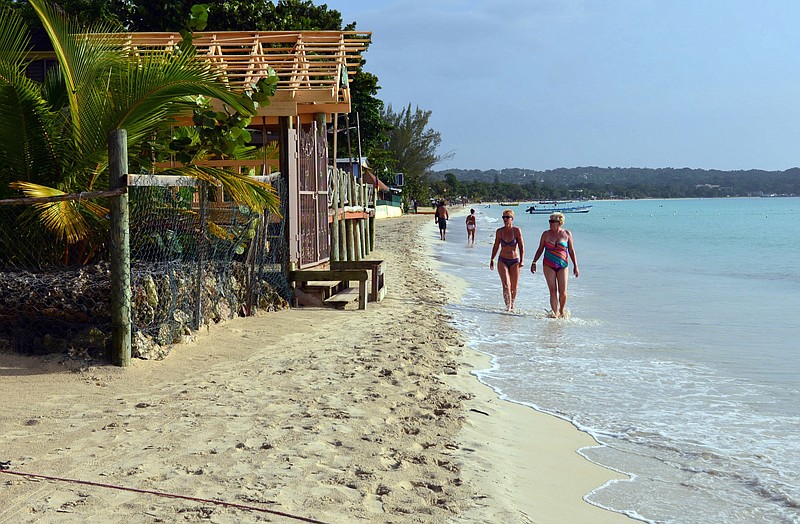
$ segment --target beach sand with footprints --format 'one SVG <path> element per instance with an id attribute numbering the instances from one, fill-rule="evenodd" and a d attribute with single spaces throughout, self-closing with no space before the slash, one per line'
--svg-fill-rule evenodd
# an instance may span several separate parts
<path id="1" fill-rule="evenodd" d="M 626 518 L 583 502 L 583 495 L 620 475 L 583 460 L 575 451 L 594 442 L 565 421 L 504 401 L 469 374 L 472 369 L 489 366 L 486 358 L 467 349 L 442 306 L 459 297 L 460 283 L 436 271 L 429 245 L 439 236 L 427 214 L 380 221 L 377 226 L 377 251 L 370 256 L 386 260 L 387 298 L 363 311 L 300 308 L 231 320 L 200 333 L 194 343 L 177 346 L 164 361 L 136 361 L 128 368 L 66 365 L 57 357 L 29 357 L 0 352 L 0 460 L 10 468 L 0 474 L 0 522 L 326 522 L 330 523 L 481 522 L 623 522 Z"/>

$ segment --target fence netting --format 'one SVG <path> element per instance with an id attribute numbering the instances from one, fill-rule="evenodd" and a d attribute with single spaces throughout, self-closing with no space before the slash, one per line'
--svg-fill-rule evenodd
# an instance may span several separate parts
<path id="1" fill-rule="evenodd" d="M 214 186 L 165 187 L 155 184 L 129 188 L 132 307 L 132 353 L 135 358 L 162 358 L 173 344 L 184 340 L 202 327 L 237 316 L 286 307 L 291 291 L 286 278 L 285 212 L 260 214 L 222 198 Z M 82 210 L 91 232 L 85 240 L 68 242 L 42 224 L 41 205 L 0 205 L 0 348 L 31 354 L 60 353 L 70 358 L 105 360 L 111 344 L 111 282 L 109 218 Z M 285 208 L 288 187 L 276 176 L 272 182 Z M 89 202 L 71 201 L 57 204 L 79 210 Z M 107 200 L 95 199 L 90 204 L 108 209 Z"/>

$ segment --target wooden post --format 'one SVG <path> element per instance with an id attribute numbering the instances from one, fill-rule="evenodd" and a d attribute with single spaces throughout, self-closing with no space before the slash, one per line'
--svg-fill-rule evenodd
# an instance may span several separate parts
<path id="1" fill-rule="evenodd" d="M 355 261 L 361 261 L 363 252 L 361 224 L 362 220 L 361 218 L 353 219 L 354 227 L 354 247 Z M 354 196 L 355 206 L 361 206 L 360 190 L 359 185 L 356 181 L 354 176 L 353 178 L 354 188 Z"/>
<path id="2" fill-rule="evenodd" d="M 371 253 L 372 249 L 370 238 L 368 234 L 369 226 L 369 208 L 367 200 L 368 191 L 367 190 L 367 184 L 362 182 L 361 186 L 362 196 L 362 200 L 364 208 L 365 213 L 365 217 L 362 221 L 362 232 L 364 240 L 364 247 L 365 245 L 364 253 L 365 257 Z"/>
<path id="3" fill-rule="evenodd" d="M 374 186 L 373 197 L 373 213 L 370 218 L 369 227 L 370 243 L 374 251 L 376 249 L 375 240 L 375 229 L 377 217 L 377 197 L 378 191 L 377 178 L 376 174 L 376 185 Z"/>
<path id="4" fill-rule="evenodd" d="M 340 230 L 340 255 L 342 260 L 351 260 L 348 256 L 346 224 L 346 221 L 343 214 L 339 224 Z M 344 209 L 347 189 L 345 173 L 342 171 L 338 171 L 339 177 L 339 207 L 344 214 Z"/>
<path id="5" fill-rule="evenodd" d="M 131 305 L 130 246 L 128 195 L 125 193 L 111 199 L 111 308 L 112 330 L 112 364 L 119 366 L 129 366 L 131 361 L 131 340 L 132 336 Z M 127 133 L 125 129 L 115 129 L 110 132 L 108 145 L 110 188 L 115 189 L 127 186 L 128 165 L 127 148 Z"/>
<path id="6" fill-rule="evenodd" d="M 278 119 L 279 127 L 278 141 L 279 151 L 279 168 L 284 186 L 287 190 L 287 199 L 282 204 L 284 219 L 286 225 L 284 242 L 287 247 L 287 253 L 282 259 L 283 270 L 287 272 L 288 262 L 300 262 L 301 257 L 299 243 L 299 193 L 297 175 L 297 164 L 295 135 L 291 130 L 291 118 L 282 115 Z"/>
<path id="7" fill-rule="evenodd" d="M 352 219 L 346 220 L 347 238 L 347 246 L 348 260 L 351 261 L 356 260 L 356 243 L 354 223 L 356 221 Z M 355 205 L 354 177 L 351 173 L 347 173 L 346 178 L 348 186 L 348 203 L 351 210 Z"/>
<path id="8" fill-rule="evenodd" d="M 331 224 L 331 261 L 340 261 L 339 230 L 339 192 L 338 171 L 334 166 L 329 182 L 334 185 L 330 206 L 333 210 L 333 218 Z"/>
<path id="9" fill-rule="evenodd" d="M 365 223 L 366 224 L 365 218 L 360 218 L 358 222 L 361 239 L 360 243 L 361 247 L 360 253 L 361 259 L 365 258 L 368 252 Z M 359 196 L 359 203 L 364 211 L 362 217 L 366 214 L 366 201 L 364 191 L 364 183 L 359 183 L 357 187 Z"/>

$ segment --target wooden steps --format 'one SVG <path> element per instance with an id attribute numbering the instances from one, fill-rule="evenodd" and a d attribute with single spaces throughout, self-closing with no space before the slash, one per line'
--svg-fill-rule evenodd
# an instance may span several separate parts
<path id="1" fill-rule="evenodd" d="M 330 305 L 339 308 L 343 308 L 349 303 L 358 298 L 358 308 L 362 310 L 366 309 L 367 299 L 367 288 L 366 284 L 369 277 L 369 272 L 363 269 L 354 269 L 338 270 L 331 269 L 327 270 L 297 270 L 289 272 L 289 280 L 295 287 L 294 306 L 306 305 L 322 307 L 326 305 Z M 346 291 L 350 288 L 350 282 L 358 282 L 358 290 L 353 290 L 355 294 Z M 316 284 L 309 287 L 309 283 Z"/>
<path id="2" fill-rule="evenodd" d="M 294 288 L 294 306 L 335 307 L 342 310 L 358 299 L 358 308 L 364 310 L 368 301 L 377 302 L 385 298 L 384 260 L 363 260 L 361 261 L 331 262 L 330 269 L 314 269 L 289 271 L 289 280 Z M 358 282 L 358 286 L 350 287 L 351 282 Z M 371 282 L 367 291 L 367 281 Z"/>

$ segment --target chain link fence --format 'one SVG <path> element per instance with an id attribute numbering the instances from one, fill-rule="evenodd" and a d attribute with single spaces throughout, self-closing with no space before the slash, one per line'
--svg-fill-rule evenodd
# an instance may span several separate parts
<path id="1" fill-rule="evenodd" d="M 132 356 L 140 358 L 163 358 L 172 344 L 185 340 L 201 327 L 237 316 L 287 307 L 291 291 L 286 278 L 287 251 L 284 212 L 258 214 L 245 207 L 216 198 L 216 188 L 199 185 L 179 187 L 154 183 L 129 188 L 132 307 Z M 92 234 L 85 240 L 68 244 L 41 223 L 43 203 L 0 206 L 0 348 L 28 354 L 60 353 L 68 358 L 106 360 L 111 338 L 111 286 L 108 217 L 92 218 L 93 213 L 80 213 L 90 221 Z M 79 211 L 83 205 L 107 206 L 102 199 L 81 202 L 80 198 L 58 204 Z M 271 180 L 285 208 L 288 187 L 274 174 Z"/>

